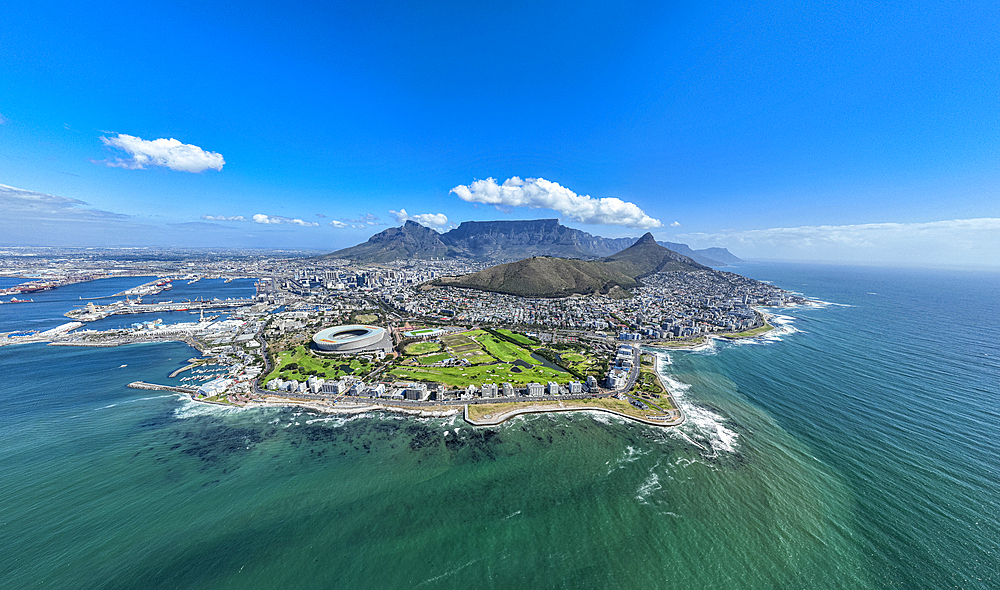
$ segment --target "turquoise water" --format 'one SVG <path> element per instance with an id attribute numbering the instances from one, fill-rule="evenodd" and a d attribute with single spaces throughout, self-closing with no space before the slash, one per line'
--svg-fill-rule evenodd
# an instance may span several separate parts
<path id="1" fill-rule="evenodd" d="M 1000 527 L 995 508 L 1000 437 L 998 275 L 757 264 L 738 271 L 831 303 L 820 307 L 779 310 L 781 328 L 770 337 L 744 344 L 718 343 L 702 351 L 663 353 L 661 367 L 691 420 L 679 429 L 663 430 L 591 414 L 535 415 L 492 429 L 473 429 L 458 419 L 417 419 L 386 414 L 341 418 L 281 409 L 242 411 L 199 405 L 177 396 L 124 388 L 132 380 L 160 381 L 194 353 L 182 344 L 137 345 L 110 350 L 36 346 L 0 347 L 0 454 L 0 579 L 10 588 L 356 588 L 360 587 L 495 588 L 997 588 Z"/>

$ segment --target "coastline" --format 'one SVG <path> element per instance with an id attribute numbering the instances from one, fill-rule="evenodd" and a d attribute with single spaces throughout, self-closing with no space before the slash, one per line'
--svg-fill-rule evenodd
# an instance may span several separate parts
<path id="1" fill-rule="evenodd" d="M 625 419 L 648 425 L 660 427 L 672 427 L 682 425 L 686 420 L 686 416 L 675 400 L 659 373 L 659 357 L 654 354 L 654 371 L 661 386 L 666 393 L 672 407 L 669 412 L 672 419 L 659 420 L 629 415 L 612 409 L 594 405 L 566 405 L 562 400 L 554 400 L 550 402 L 538 402 L 520 407 L 515 407 L 494 416 L 487 414 L 481 419 L 470 418 L 468 410 L 469 404 L 464 405 L 463 417 L 466 422 L 476 427 L 490 427 L 499 425 L 515 417 L 528 414 L 583 411 L 594 411 L 612 414 Z"/>
<path id="2" fill-rule="evenodd" d="M 754 309 L 761 315 L 764 325 L 758 328 L 744 332 L 736 333 L 725 333 L 707 334 L 688 341 L 677 341 L 667 340 L 651 341 L 642 346 L 674 351 L 699 351 L 711 347 L 713 340 L 721 340 L 730 341 L 757 338 L 773 331 L 778 328 L 771 321 L 776 315 L 758 307 Z M 811 301 L 807 301 L 806 305 L 816 305 Z"/>

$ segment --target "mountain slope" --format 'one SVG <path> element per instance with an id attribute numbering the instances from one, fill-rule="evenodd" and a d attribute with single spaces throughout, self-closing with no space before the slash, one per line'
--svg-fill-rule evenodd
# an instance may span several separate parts
<path id="1" fill-rule="evenodd" d="M 530 297 L 563 297 L 574 294 L 607 294 L 637 287 L 641 277 L 664 271 L 678 271 L 687 272 L 710 269 L 656 243 L 651 234 L 647 233 L 629 248 L 606 258 L 590 261 L 549 257 L 536 257 L 496 266 L 474 273 L 457 277 L 445 277 L 432 282 L 436 286 L 453 286 Z"/>
<path id="2" fill-rule="evenodd" d="M 713 247 L 694 251 L 713 260 L 728 264 L 736 264 L 744 262 L 743 260 L 735 256 L 727 248 Z"/>
<path id="3" fill-rule="evenodd" d="M 371 263 L 386 262 L 402 259 L 424 259 L 463 256 L 463 252 L 457 251 L 444 243 L 437 232 L 412 221 L 406 221 L 402 227 L 390 228 L 371 237 L 367 242 L 326 255 L 322 258 L 341 258 Z"/>
<path id="4" fill-rule="evenodd" d="M 610 267 L 628 276 L 638 279 L 658 272 L 673 271 L 708 270 L 708 267 L 696 262 L 689 257 L 677 253 L 658 244 L 652 234 L 647 232 L 636 243 L 622 251 L 601 260 Z"/>
<path id="5" fill-rule="evenodd" d="M 617 287 L 627 290 L 636 286 L 638 282 L 600 262 L 548 257 L 533 257 L 515 262 L 499 265 L 471 274 L 458 277 L 446 277 L 433 282 L 440 286 L 454 286 L 528 297 L 563 297 L 575 294 L 607 294 Z"/>

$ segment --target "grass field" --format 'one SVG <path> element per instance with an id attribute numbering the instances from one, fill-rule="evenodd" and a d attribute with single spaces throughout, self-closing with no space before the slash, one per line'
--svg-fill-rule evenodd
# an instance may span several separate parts
<path id="1" fill-rule="evenodd" d="M 489 382 L 500 384 L 507 382 L 519 387 L 531 382 L 545 383 L 551 381 L 564 384 L 577 379 L 569 373 L 544 367 L 540 361 L 532 357 L 530 350 L 497 337 L 483 330 L 470 330 L 465 332 L 449 334 L 441 337 L 441 342 L 448 349 L 442 353 L 420 356 L 415 359 L 420 366 L 409 364 L 393 368 L 389 373 L 399 379 L 442 383 L 453 388 L 463 388 L 471 384 L 479 385 Z M 432 367 L 428 366 L 450 357 L 467 360 L 473 366 L 461 367 Z M 595 362 L 587 356 L 573 353 L 583 366 L 588 367 Z M 531 346 L 535 341 L 509 331 L 504 332 L 525 342 L 525 346 Z M 513 365 L 520 360 L 528 367 Z"/>
<path id="2" fill-rule="evenodd" d="M 404 353 L 408 355 L 415 356 L 436 352 L 442 350 L 441 344 L 434 342 L 417 342 L 409 345 L 405 348 Z"/>
<path id="3" fill-rule="evenodd" d="M 584 375 L 597 373 L 602 364 L 598 359 L 581 354 L 572 352 L 567 352 L 560 355 L 564 363 L 574 370 Z"/>
<path id="4" fill-rule="evenodd" d="M 530 369 L 522 368 L 520 372 L 513 372 L 513 365 L 503 364 L 466 367 L 396 367 L 389 373 L 404 380 L 444 383 L 451 388 L 463 388 L 471 384 L 479 385 L 489 382 L 500 384 L 506 381 L 516 386 L 534 382 L 544 383 L 551 381 L 563 384 L 575 379 L 568 373 L 560 372 L 541 366 L 534 366 Z"/>
<path id="5" fill-rule="evenodd" d="M 649 344 L 652 346 L 667 348 L 689 348 L 703 345 L 707 340 L 708 336 L 698 336 L 693 338 L 674 340 L 660 340 Z"/>
<path id="6" fill-rule="evenodd" d="M 474 365 L 492 363 L 497 360 L 494 356 L 490 355 L 476 339 L 488 334 L 481 330 L 471 330 L 466 332 L 444 336 L 440 339 L 447 348 L 453 357 L 463 359 Z"/>
<path id="7" fill-rule="evenodd" d="M 465 336 L 469 333 L 467 332 L 462 333 L 445 335 L 440 338 L 442 343 L 449 348 L 470 344 L 474 344 L 474 341 L 469 336 Z"/>
<path id="8" fill-rule="evenodd" d="M 307 379 L 311 374 L 316 373 L 321 377 L 328 379 L 367 372 L 369 366 L 355 359 L 322 359 L 312 356 L 305 346 L 298 346 L 293 349 L 280 353 L 271 372 L 260 381 L 264 383 L 274 378 L 279 377 L 285 380 L 293 379 L 303 381 Z M 293 369 L 287 369 L 286 367 L 293 364 L 298 366 Z"/>
<path id="9" fill-rule="evenodd" d="M 527 346 L 531 346 L 538 345 L 539 342 L 525 335 L 517 333 L 507 329 L 499 329 L 496 331 L 511 338 L 519 343 Z"/>
<path id="10" fill-rule="evenodd" d="M 522 360 L 530 364 L 540 364 L 540 362 L 532 358 L 530 352 L 520 347 L 509 342 L 498 339 L 488 333 L 484 332 L 476 337 L 476 341 L 480 343 L 490 355 L 503 362 L 513 362 L 517 360 Z"/>
<path id="11" fill-rule="evenodd" d="M 354 321 L 359 324 L 369 324 L 378 320 L 378 316 L 374 314 L 360 314 L 355 317 Z"/>
<path id="12" fill-rule="evenodd" d="M 726 338 L 749 338 L 758 336 L 774 329 L 770 324 L 765 323 L 763 326 L 755 329 L 733 334 L 726 334 Z"/>
<path id="13" fill-rule="evenodd" d="M 645 402 L 654 404 L 664 410 L 675 409 L 667 393 L 653 369 L 642 367 L 637 381 L 635 387 L 628 395 Z"/>
<path id="14" fill-rule="evenodd" d="M 445 352 L 445 353 L 432 354 L 423 356 L 416 358 L 417 362 L 423 365 L 431 365 L 449 358 L 452 358 L 450 354 Z"/>

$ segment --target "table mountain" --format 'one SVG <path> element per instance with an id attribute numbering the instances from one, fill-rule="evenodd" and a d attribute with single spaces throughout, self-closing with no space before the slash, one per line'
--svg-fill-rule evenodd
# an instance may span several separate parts
<path id="1" fill-rule="evenodd" d="M 378 263 L 404 259 L 461 258 L 499 262 L 543 256 L 592 260 L 613 255 L 635 244 L 636 238 L 605 238 L 562 225 L 555 219 L 516 221 L 468 221 L 445 233 L 439 233 L 410 220 L 401 227 L 388 229 L 371 237 L 367 242 L 326 255 L 321 258 L 341 258 L 363 263 Z M 687 245 L 667 242 L 660 244 L 701 264 L 712 266 L 724 266 L 727 262 L 742 262 L 723 248 L 692 250 Z"/>

